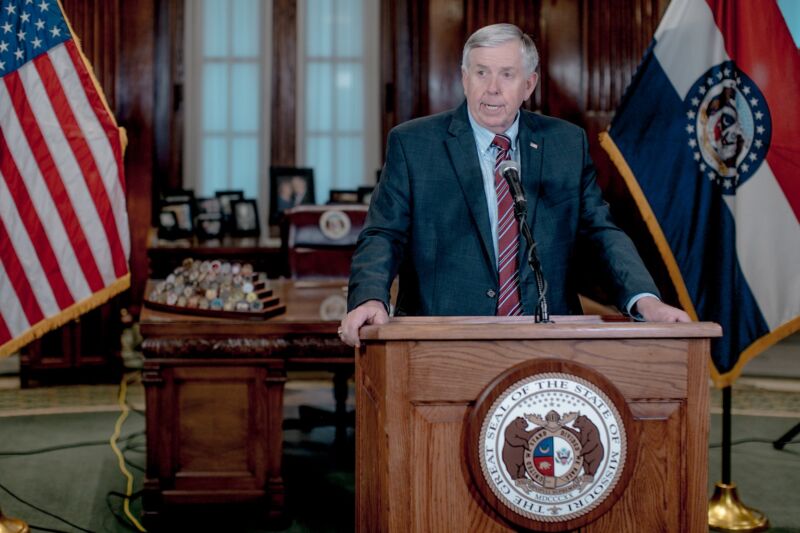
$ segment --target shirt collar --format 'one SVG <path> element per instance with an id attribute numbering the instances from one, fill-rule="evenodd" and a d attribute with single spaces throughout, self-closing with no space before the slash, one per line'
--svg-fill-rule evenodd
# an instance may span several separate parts
<path id="1" fill-rule="evenodd" d="M 492 143 L 496 134 L 478 124 L 473 118 L 468 108 L 467 110 L 469 119 L 477 145 L 482 154 L 492 149 Z M 518 111 L 513 123 L 503 134 L 509 138 L 511 142 L 511 151 L 514 151 L 517 145 L 517 139 L 519 128 L 519 122 L 520 112 Z"/>

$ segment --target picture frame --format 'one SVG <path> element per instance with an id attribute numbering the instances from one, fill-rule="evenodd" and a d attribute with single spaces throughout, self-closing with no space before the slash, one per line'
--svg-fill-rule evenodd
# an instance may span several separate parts
<path id="1" fill-rule="evenodd" d="M 232 227 L 231 234 L 238 236 L 260 236 L 260 225 L 257 204 L 257 200 L 253 199 L 232 200 Z"/>
<path id="2" fill-rule="evenodd" d="M 330 190 L 330 194 L 328 204 L 354 204 L 359 203 L 359 195 L 357 190 L 348 190 L 336 189 L 334 190 Z"/>
<path id="3" fill-rule="evenodd" d="M 313 205 L 315 201 L 314 180 L 314 172 L 312 168 L 287 167 L 270 167 L 270 191 L 269 224 L 276 225 L 280 222 L 283 211 L 298 205 Z"/>
<path id="4" fill-rule="evenodd" d="M 181 228 L 178 218 L 178 211 L 176 208 L 181 204 L 177 204 L 175 207 L 171 206 L 163 206 L 158 215 L 158 238 L 166 240 L 175 240 L 189 237 L 192 232 Z"/>
<path id="5" fill-rule="evenodd" d="M 375 187 L 373 186 L 363 186 L 358 188 L 358 203 L 366 205 L 369 205 L 371 198 L 373 192 Z"/>
<path id="6" fill-rule="evenodd" d="M 162 204 L 161 211 L 171 211 L 175 213 L 176 220 L 178 229 L 187 233 L 191 233 L 193 228 L 192 205 L 190 202 L 174 202 L 166 203 L 166 202 Z"/>
<path id="7" fill-rule="evenodd" d="M 173 189 L 165 191 L 162 195 L 162 203 L 167 204 L 188 203 L 193 204 L 195 201 L 195 194 L 193 189 Z"/>
<path id="8" fill-rule="evenodd" d="M 233 219 L 232 202 L 239 200 L 244 199 L 244 192 L 241 190 L 223 190 L 215 192 L 215 197 L 219 199 L 220 205 L 220 210 L 223 222 L 223 228 L 226 230 L 233 230 Z"/>
<path id="9" fill-rule="evenodd" d="M 195 202 L 197 215 L 208 214 L 215 214 L 222 215 L 222 205 L 219 197 L 215 196 L 213 197 L 197 198 Z"/>
<path id="10" fill-rule="evenodd" d="M 193 230 L 194 216 L 196 215 L 195 198 L 194 190 L 190 189 L 173 189 L 163 192 L 161 196 L 159 217 L 158 224 L 159 236 L 164 235 L 164 239 L 173 239 L 186 238 L 192 236 Z M 162 222 L 160 214 L 165 212 L 170 212 L 174 213 L 175 223 L 174 227 L 168 228 L 166 223 L 167 217 Z"/>
<path id="11" fill-rule="evenodd" d="M 217 212 L 218 213 L 199 213 L 196 219 L 195 232 L 199 240 L 214 240 L 222 238 L 224 234 L 224 222 L 221 213 Z"/>

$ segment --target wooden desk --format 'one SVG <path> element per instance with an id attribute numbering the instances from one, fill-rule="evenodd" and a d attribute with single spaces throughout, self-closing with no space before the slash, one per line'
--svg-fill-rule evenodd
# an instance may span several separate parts
<path id="1" fill-rule="evenodd" d="M 144 518 L 152 523 L 170 507 L 183 504 L 207 504 L 257 501 L 269 519 L 281 518 L 284 507 L 284 484 L 281 474 L 283 393 L 287 367 L 354 365 L 354 352 L 337 338 L 337 327 L 346 308 L 343 282 L 297 282 L 274 280 L 270 285 L 287 308 L 286 313 L 267 320 L 224 320 L 165 313 L 143 308 L 140 321 L 145 359 L 143 376 L 146 398 L 147 463 L 143 498 Z"/>

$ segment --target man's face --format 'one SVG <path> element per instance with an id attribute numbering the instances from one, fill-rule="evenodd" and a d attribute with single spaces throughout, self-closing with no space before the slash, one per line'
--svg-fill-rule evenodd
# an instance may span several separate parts
<path id="1" fill-rule="evenodd" d="M 307 188 L 306 181 L 300 177 L 296 176 L 292 178 L 291 182 L 294 193 L 298 195 L 305 195 Z"/>
<path id="2" fill-rule="evenodd" d="M 278 194 L 281 198 L 286 199 L 290 199 L 293 193 L 292 183 L 288 180 L 283 180 L 279 182 L 279 189 Z"/>
<path id="3" fill-rule="evenodd" d="M 530 97 L 538 80 L 536 73 L 526 76 L 522 58 L 521 46 L 518 41 L 511 41 L 500 46 L 475 48 L 469 54 L 469 65 L 467 69 L 462 69 L 462 81 L 469 110 L 474 120 L 483 127 L 495 133 L 502 133 L 511 126 L 522 103 Z"/>

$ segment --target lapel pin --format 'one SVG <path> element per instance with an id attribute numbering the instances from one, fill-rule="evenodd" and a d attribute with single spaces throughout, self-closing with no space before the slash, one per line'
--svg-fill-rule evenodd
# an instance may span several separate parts
<path id="1" fill-rule="evenodd" d="M 534 142 L 530 142 L 530 147 L 535 148 L 533 149 L 538 149 L 538 144 Z"/>

